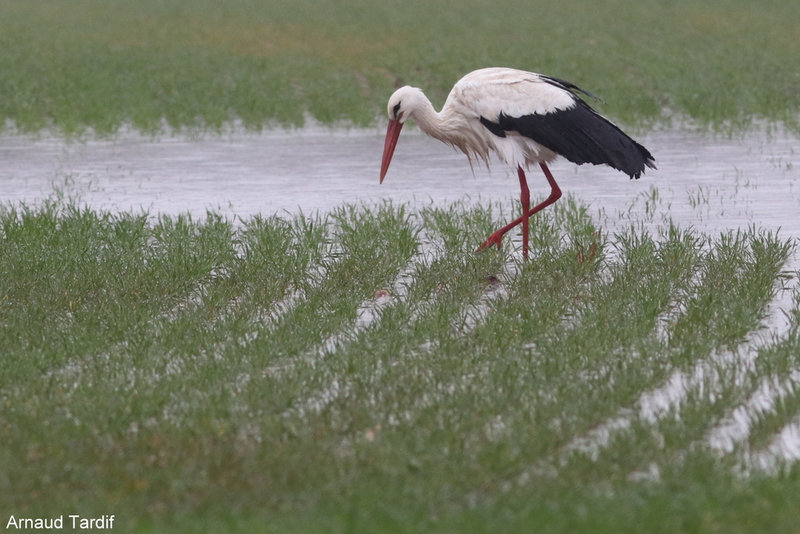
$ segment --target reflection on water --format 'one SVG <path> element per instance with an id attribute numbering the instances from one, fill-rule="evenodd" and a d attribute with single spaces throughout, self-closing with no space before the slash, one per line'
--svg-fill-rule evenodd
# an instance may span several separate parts
<path id="1" fill-rule="evenodd" d="M 516 176 L 502 164 L 471 170 L 464 156 L 414 130 L 404 131 L 384 185 L 377 182 L 384 134 L 377 129 L 331 131 L 318 127 L 293 132 L 237 133 L 191 139 L 176 137 L 153 139 L 130 133 L 112 139 L 70 143 L 58 138 L 0 137 L 0 201 L 33 204 L 59 191 L 97 209 L 147 211 L 151 214 L 189 212 L 201 218 L 208 209 L 243 218 L 256 214 L 326 211 L 345 202 L 377 203 L 384 199 L 421 204 L 461 200 L 508 203 L 519 195 Z M 577 166 L 562 160 L 551 167 L 564 192 L 573 195 L 604 214 L 607 226 L 617 220 L 650 220 L 659 223 L 667 216 L 679 223 L 714 232 L 753 224 L 768 230 L 780 229 L 784 237 L 800 237 L 800 144 L 793 134 L 754 132 L 735 138 L 720 138 L 667 130 L 638 138 L 654 154 L 658 168 L 637 181 L 606 167 Z M 548 194 L 547 184 L 538 169 L 532 169 L 528 177 L 533 196 Z"/>

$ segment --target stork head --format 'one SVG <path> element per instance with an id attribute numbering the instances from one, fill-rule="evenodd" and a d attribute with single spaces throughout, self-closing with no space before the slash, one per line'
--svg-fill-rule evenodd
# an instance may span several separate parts
<path id="1" fill-rule="evenodd" d="M 380 181 L 382 184 L 386 174 L 399 137 L 400 132 L 404 123 L 409 117 L 413 117 L 414 113 L 427 99 L 421 90 L 417 88 L 409 86 L 404 86 L 393 93 L 388 102 L 387 109 L 389 118 L 389 122 L 386 134 L 380 177 Z"/>
<path id="2" fill-rule="evenodd" d="M 428 100 L 421 89 L 410 86 L 405 86 L 396 90 L 391 96 L 388 102 L 387 108 L 388 114 L 390 120 L 396 120 L 402 123 Z"/>

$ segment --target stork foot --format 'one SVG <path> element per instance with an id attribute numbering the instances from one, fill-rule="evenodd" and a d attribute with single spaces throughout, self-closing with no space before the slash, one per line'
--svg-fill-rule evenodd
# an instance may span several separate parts
<path id="1" fill-rule="evenodd" d="M 496 245 L 499 251 L 501 247 L 502 236 L 506 233 L 502 231 L 497 231 L 490 235 L 484 243 L 482 243 L 478 250 L 484 250 L 493 246 Z"/>

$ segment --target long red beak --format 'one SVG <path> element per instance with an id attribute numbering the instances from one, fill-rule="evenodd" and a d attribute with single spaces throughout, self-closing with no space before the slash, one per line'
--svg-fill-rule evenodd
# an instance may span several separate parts
<path id="1" fill-rule="evenodd" d="M 380 183 L 382 183 L 388 170 L 403 124 L 398 120 L 390 120 L 387 129 L 381 167 L 380 178 Z"/>

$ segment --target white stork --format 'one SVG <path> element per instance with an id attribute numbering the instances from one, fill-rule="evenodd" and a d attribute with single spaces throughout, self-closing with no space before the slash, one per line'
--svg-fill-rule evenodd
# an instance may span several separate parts
<path id="1" fill-rule="evenodd" d="M 401 87 L 390 98 L 388 104 L 389 121 L 382 160 L 380 182 L 384 180 L 403 125 L 409 118 L 414 119 L 425 133 L 459 149 L 467 155 L 471 165 L 478 158 L 488 164 L 491 151 L 518 173 L 521 190 L 522 215 L 489 236 L 479 249 L 501 244 L 502 235 L 519 224 L 523 223 L 523 257 L 528 257 L 528 218 L 559 199 L 562 193 L 546 164 L 560 155 L 577 164 L 605 164 L 638 179 L 646 167 L 655 168 L 654 160 L 649 151 L 591 108 L 578 94 L 593 95 L 566 81 L 544 75 L 508 68 L 484 68 L 470 73 L 459 80 L 451 90 L 441 111 L 437 112 L 421 89 L 409 86 Z M 532 208 L 524 169 L 537 162 L 552 188 L 549 197 Z"/>

